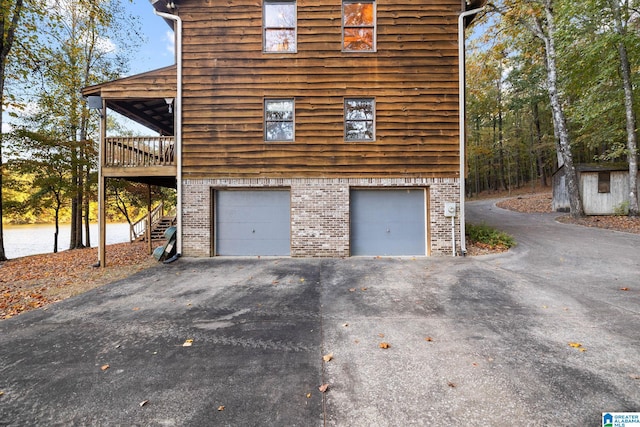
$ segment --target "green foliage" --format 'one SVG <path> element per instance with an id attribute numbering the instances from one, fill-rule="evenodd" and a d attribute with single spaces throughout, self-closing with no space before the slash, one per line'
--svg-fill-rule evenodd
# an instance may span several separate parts
<path id="1" fill-rule="evenodd" d="M 487 5 L 488 14 L 481 19 L 484 35 L 471 43 L 467 60 L 468 103 L 467 108 L 468 179 L 467 188 L 476 192 L 521 186 L 537 178 L 549 178 L 557 167 L 556 138 L 545 81 L 546 79 L 544 45 L 532 30 L 536 21 L 544 28 L 548 18 L 544 13 L 542 0 L 497 0 Z M 607 161 L 627 161 L 629 154 L 624 90 L 619 49 L 622 44 L 626 49 L 631 67 L 633 89 L 640 87 L 640 37 L 639 0 L 616 2 L 612 0 L 552 0 L 556 55 L 558 92 L 562 98 L 571 143 L 570 148 L 575 164 Z M 615 5 L 620 9 L 621 27 L 616 17 Z M 640 104 L 635 101 L 634 115 L 640 114 Z"/>
<path id="2" fill-rule="evenodd" d="M 516 243 L 512 236 L 497 230 L 485 224 L 475 225 L 467 223 L 465 227 L 466 233 L 471 242 L 480 243 L 493 247 L 497 247 L 512 248 Z"/>
<path id="3" fill-rule="evenodd" d="M 629 201 L 624 201 L 626 202 L 623 202 L 618 205 L 614 206 L 614 215 L 621 216 L 625 216 L 629 214 L 629 205 L 630 205 Z"/>

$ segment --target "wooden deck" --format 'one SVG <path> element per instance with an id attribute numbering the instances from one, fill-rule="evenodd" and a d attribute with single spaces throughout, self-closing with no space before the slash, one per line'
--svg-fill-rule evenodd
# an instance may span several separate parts
<path id="1" fill-rule="evenodd" d="M 141 182 L 148 182 L 151 177 L 175 177 L 177 173 L 175 154 L 175 146 L 174 137 L 162 136 L 160 137 L 113 137 L 105 138 L 104 153 L 102 164 L 103 173 L 105 177 L 131 179 L 142 178 Z"/>

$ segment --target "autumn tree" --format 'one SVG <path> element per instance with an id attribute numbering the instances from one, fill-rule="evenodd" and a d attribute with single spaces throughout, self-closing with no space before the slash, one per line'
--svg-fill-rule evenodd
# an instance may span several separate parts
<path id="1" fill-rule="evenodd" d="M 31 61 L 25 60 L 34 42 L 33 35 L 35 31 L 34 18 L 42 9 L 36 0 L 0 0 L 0 128 L 0 261 L 6 260 L 4 244 L 2 220 L 3 216 L 3 195 L 2 191 L 4 170 L 2 150 L 3 146 L 3 118 L 7 107 L 16 105 L 17 98 L 14 94 L 7 91 L 9 81 L 22 80 Z"/>
<path id="2" fill-rule="evenodd" d="M 485 34 L 471 41 L 467 69 L 467 79 L 468 103 L 467 114 L 469 126 L 468 141 L 469 174 L 471 181 L 467 187 L 476 191 L 507 189 L 523 186 L 527 183 L 535 184 L 535 180 L 539 178 L 543 186 L 547 184 L 546 179 L 552 173 L 554 154 L 553 131 L 544 82 L 545 78 L 544 64 L 540 56 L 540 47 L 533 35 L 526 32 L 516 39 L 509 33 L 504 31 L 500 24 L 484 22 Z"/>
<path id="3" fill-rule="evenodd" d="M 82 88 L 98 82 L 117 78 L 126 71 L 129 56 L 140 37 L 135 20 L 123 12 L 118 0 L 89 2 L 72 0 L 58 3 L 42 21 L 41 27 L 47 29 L 39 35 L 42 42 L 42 56 L 48 59 L 38 85 L 42 88 L 37 94 L 37 102 L 39 109 L 56 122 L 56 127 L 64 131 L 66 140 L 70 144 L 69 169 L 73 190 L 71 201 L 71 228 L 70 249 L 83 247 L 82 235 L 83 213 L 88 224 L 88 208 L 87 181 L 92 175 L 90 169 L 96 165 L 95 156 L 97 151 L 90 137 L 96 128 L 96 116 L 92 117 L 81 94 Z"/>
<path id="4" fill-rule="evenodd" d="M 558 17 L 554 8 L 555 0 L 532 0 L 525 2 L 517 0 L 504 0 L 491 5 L 490 9 L 501 15 L 501 29 L 516 39 L 522 38 L 523 33 L 533 35 L 538 42 L 545 67 L 545 84 L 553 119 L 554 131 L 559 164 L 564 167 L 564 172 L 570 203 L 571 215 L 576 217 L 583 216 L 584 212 L 578 184 L 578 180 L 571 149 L 571 138 L 565 112 L 566 103 L 559 85 L 558 53 L 556 48 L 557 26 Z"/>
<path id="5" fill-rule="evenodd" d="M 637 181 L 638 166 L 637 143 L 637 122 L 634 107 L 635 102 L 634 96 L 631 67 L 627 45 L 627 25 L 630 21 L 631 11 L 628 6 L 630 2 L 626 1 L 622 2 L 626 9 L 622 9 L 619 0 L 608 0 L 612 16 L 614 32 L 616 36 L 617 47 L 620 63 L 621 81 L 624 92 L 624 98 L 627 141 L 627 155 L 629 166 L 629 216 L 638 216 L 639 212 L 638 208 Z M 637 36 L 635 39 L 637 43 Z"/>
<path id="6" fill-rule="evenodd" d="M 20 174 L 31 177 L 29 192 L 30 196 L 25 202 L 30 208 L 52 210 L 55 224 L 55 229 L 53 243 L 53 252 L 58 252 L 58 243 L 60 216 L 61 208 L 68 198 L 72 189 L 68 166 L 68 158 L 72 148 L 66 138 L 53 129 L 49 129 L 45 132 L 33 132 L 25 128 L 19 128 L 12 133 L 10 148 L 13 152 L 7 164 L 9 168 Z"/>
<path id="7" fill-rule="evenodd" d="M 638 212 L 637 187 L 637 126 L 634 88 L 638 82 L 633 70 L 638 68 L 638 56 L 633 54 L 640 49 L 640 38 L 638 33 L 639 19 L 636 2 L 615 0 L 592 0 L 581 2 L 565 0 L 561 12 L 572 19 L 565 19 L 566 24 L 561 29 L 567 74 L 567 89 L 573 99 L 572 114 L 577 127 L 576 140 L 588 150 L 587 161 L 627 161 L 629 168 L 629 215 L 636 216 Z"/>

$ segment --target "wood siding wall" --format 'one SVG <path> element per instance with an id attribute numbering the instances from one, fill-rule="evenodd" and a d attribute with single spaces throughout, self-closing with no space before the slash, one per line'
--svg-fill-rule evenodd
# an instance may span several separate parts
<path id="1" fill-rule="evenodd" d="M 459 164 L 457 19 L 461 6 L 460 0 L 381 0 L 377 2 L 377 53 L 347 53 L 341 51 L 341 0 L 297 0 L 297 54 L 262 54 L 262 2 L 257 0 L 193 0 L 180 5 L 180 15 L 184 22 L 183 165 L 185 178 L 221 177 L 334 177 L 361 176 L 454 177 L 459 175 Z M 376 142 L 344 142 L 344 97 L 372 97 L 376 103 Z M 263 107 L 264 98 L 295 98 L 295 142 L 278 143 L 264 142 Z"/>

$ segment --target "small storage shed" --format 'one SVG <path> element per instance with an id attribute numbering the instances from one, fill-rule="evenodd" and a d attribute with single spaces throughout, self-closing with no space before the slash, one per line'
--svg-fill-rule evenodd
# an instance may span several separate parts
<path id="1" fill-rule="evenodd" d="M 576 166 L 578 177 L 580 193 L 582 198 L 583 208 L 586 215 L 610 215 L 623 212 L 628 209 L 629 193 L 629 174 L 628 165 L 623 163 L 609 164 L 580 164 Z M 554 211 L 563 212 L 568 212 L 570 208 L 568 193 L 565 178 L 565 170 L 564 165 L 553 174 L 553 196 L 552 207 Z"/>

